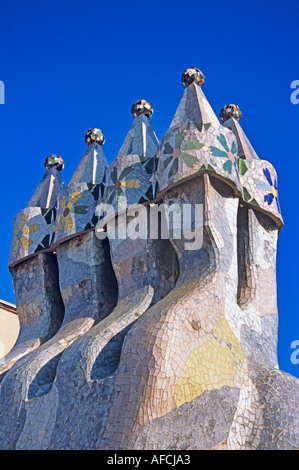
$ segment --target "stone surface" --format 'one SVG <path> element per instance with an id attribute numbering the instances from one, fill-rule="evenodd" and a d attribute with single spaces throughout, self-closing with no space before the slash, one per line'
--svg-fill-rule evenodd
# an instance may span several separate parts
<path id="1" fill-rule="evenodd" d="M 136 449 L 173 450 L 226 449 L 230 450 L 299 449 L 299 384 L 297 379 L 279 370 L 277 359 L 277 330 L 276 265 L 277 239 L 283 224 L 278 195 L 277 175 L 271 163 L 259 158 L 238 122 L 239 112 L 233 108 L 223 123 L 219 121 L 202 90 L 203 73 L 193 68 L 183 74 L 184 93 L 168 130 L 159 143 L 141 99 L 133 110 L 136 115 L 117 157 L 109 166 L 99 141 L 91 142 L 69 184 L 64 186 L 56 166 L 49 168 L 27 207 L 15 217 L 10 265 L 21 326 L 19 339 L 0 368 L 0 449 Z"/>

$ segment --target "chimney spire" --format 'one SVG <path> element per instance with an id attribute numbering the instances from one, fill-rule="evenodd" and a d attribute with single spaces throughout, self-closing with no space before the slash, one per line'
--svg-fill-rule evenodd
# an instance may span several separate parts
<path id="1" fill-rule="evenodd" d="M 84 140 L 87 146 L 87 148 L 81 161 L 70 182 L 70 184 L 75 183 L 83 183 L 100 184 L 103 180 L 106 168 L 108 167 L 107 159 L 102 149 L 102 146 L 105 142 L 105 137 L 103 132 L 97 128 L 91 128 L 86 132 Z"/>
<path id="2" fill-rule="evenodd" d="M 60 155 L 52 154 L 45 158 L 44 166 L 46 171 L 41 181 L 33 195 L 28 203 L 27 207 L 32 207 L 51 208 L 55 206 L 57 198 L 59 192 L 62 188 L 64 184 L 62 179 L 61 172 L 64 167 L 64 162 Z"/>
<path id="3" fill-rule="evenodd" d="M 128 155 L 138 155 L 144 157 L 153 157 L 156 153 L 159 142 L 151 124 L 150 120 L 153 114 L 153 108 L 151 104 L 143 98 L 134 103 L 131 108 L 131 112 L 134 119 L 130 129 L 120 150 L 117 157 L 118 158 Z"/>
<path id="4" fill-rule="evenodd" d="M 222 122 L 224 127 L 226 127 L 232 131 L 237 138 L 238 150 L 238 157 L 248 160 L 259 159 L 259 158 L 239 123 L 242 116 L 241 110 L 238 105 L 232 104 L 228 104 L 221 109 L 220 114 L 220 119 Z"/>

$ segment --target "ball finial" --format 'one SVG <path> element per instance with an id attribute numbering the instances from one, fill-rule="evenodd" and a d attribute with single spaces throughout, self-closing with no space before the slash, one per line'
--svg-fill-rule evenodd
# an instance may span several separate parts
<path id="1" fill-rule="evenodd" d="M 61 156 L 54 154 L 50 154 L 52 155 L 47 156 L 44 163 L 44 166 L 46 170 L 50 169 L 54 167 L 59 171 L 62 171 L 64 168 L 64 161 Z"/>
<path id="2" fill-rule="evenodd" d="M 194 82 L 201 87 L 203 86 L 205 79 L 205 77 L 202 71 L 196 67 L 192 67 L 194 68 L 187 68 L 181 77 L 181 81 L 183 85 L 185 88 L 187 87 Z"/>
<path id="3" fill-rule="evenodd" d="M 85 134 L 84 140 L 86 145 L 88 146 L 96 142 L 97 144 L 102 145 L 105 143 L 105 137 L 103 132 L 99 129 L 95 128 L 90 128 Z"/>
<path id="4" fill-rule="evenodd" d="M 131 110 L 132 116 L 135 118 L 141 114 L 143 114 L 149 118 L 151 118 L 153 114 L 153 108 L 151 104 L 147 101 L 144 99 L 142 99 L 137 101 L 132 105 Z"/>
<path id="5" fill-rule="evenodd" d="M 242 116 L 241 110 L 240 110 L 239 106 L 238 106 L 234 104 L 228 104 L 221 109 L 219 117 L 220 117 L 220 119 L 223 123 L 232 117 L 233 118 L 239 122 Z"/>

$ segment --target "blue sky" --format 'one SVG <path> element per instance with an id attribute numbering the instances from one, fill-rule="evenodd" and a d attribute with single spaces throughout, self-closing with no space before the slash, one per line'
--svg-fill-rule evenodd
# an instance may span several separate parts
<path id="1" fill-rule="evenodd" d="M 169 126 L 183 92 L 179 77 L 187 67 L 197 66 L 205 73 L 206 81 L 203 89 L 217 115 L 224 104 L 233 103 L 240 105 L 243 115 L 241 124 L 259 156 L 271 162 L 277 169 L 281 204 L 285 225 L 279 237 L 278 250 L 278 285 L 279 331 L 278 355 L 280 368 L 299 377 L 299 366 L 291 363 L 291 341 L 299 340 L 298 261 L 298 148 L 299 106 L 291 103 L 291 82 L 299 79 L 298 49 L 299 45 L 299 1 L 213 1 L 203 2 L 168 0 L 116 0 L 87 2 L 83 0 L 19 1 L 0 2 L 0 78 L 5 84 L 6 105 L 0 105 L 1 207 L 0 298 L 14 302 L 12 281 L 7 267 L 12 236 L 12 221 L 18 211 L 25 207 L 44 173 L 43 163 L 47 154 L 56 153 L 65 159 L 64 182 L 68 183 L 85 150 L 84 133 L 91 127 L 99 127 L 105 132 L 106 142 L 103 148 L 109 163 L 115 158 L 132 122 L 130 111 L 132 103 L 141 98 L 147 99 L 154 107 L 152 123 L 160 140 Z"/>

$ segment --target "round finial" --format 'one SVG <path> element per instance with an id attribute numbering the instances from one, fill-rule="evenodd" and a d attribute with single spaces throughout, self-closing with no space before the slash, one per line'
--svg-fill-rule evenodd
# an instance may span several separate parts
<path id="1" fill-rule="evenodd" d="M 44 163 L 44 166 L 46 170 L 50 169 L 54 167 L 59 171 L 62 171 L 64 168 L 64 161 L 60 156 L 55 154 L 50 154 L 52 155 L 47 156 Z"/>
<path id="2" fill-rule="evenodd" d="M 181 77 L 181 81 L 183 85 L 186 89 L 190 84 L 194 82 L 201 87 L 203 86 L 205 79 L 205 77 L 202 71 L 196 67 L 192 67 L 194 68 L 187 68 Z"/>
<path id="3" fill-rule="evenodd" d="M 99 129 L 95 128 L 92 128 L 88 130 L 85 135 L 84 140 L 87 146 L 88 146 L 96 142 L 97 143 L 102 146 L 105 142 L 105 137 L 103 132 Z"/>
<path id="4" fill-rule="evenodd" d="M 220 119 L 223 123 L 224 122 L 232 117 L 233 118 L 237 120 L 239 122 L 242 116 L 241 110 L 240 110 L 239 106 L 238 106 L 234 104 L 228 104 L 221 109 L 220 114 Z"/>
<path id="5" fill-rule="evenodd" d="M 132 105 L 131 110 L 132 116 L 135 118 L 141 114 L 143 114 L 149 118 L 151 118 L 153 114 L 153 108 L 151 104 L 147 101 L 144 99 L 142 99 L 137 101 Z"/>

